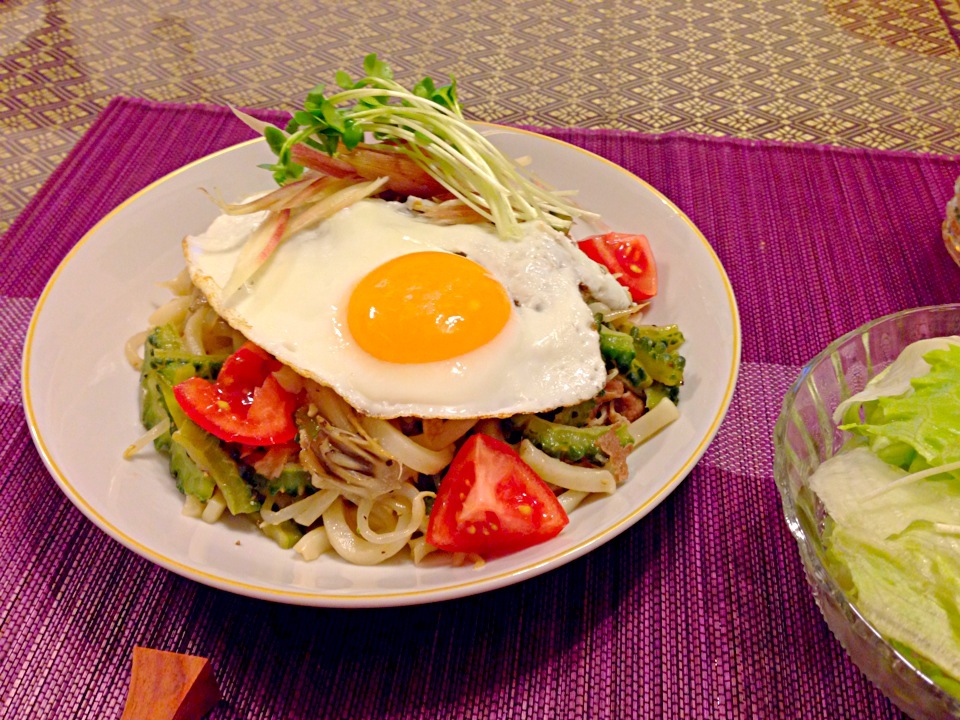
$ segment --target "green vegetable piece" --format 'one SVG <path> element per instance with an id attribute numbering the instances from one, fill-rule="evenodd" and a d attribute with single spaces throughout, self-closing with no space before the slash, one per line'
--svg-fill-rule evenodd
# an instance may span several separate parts
<path id="1" fill-rule="evenodd" d="M 310 473 L 297 463 L 290 463 L 282 469 L 278 477 L 270 479 L 258 474 L 254 476 L 254 481 L 258 490 L 264 495 L 273 495 L 283 493 L 292 496 L 302 496 L 311 486 L 311 478 Z"/>
<path id="2" fill-rule="evenodd" d="M 426 77 L 414 85 L 412 89 L 416 96 L 431 99 L 436 91 L 432 78 Z"/>
<path id="3" fill-rule="evenodd" d="M 173 424 L 168 443 L 168 448 L 170 455 L 170 470 L 177 482 L 178 490 L 185 494 L 194 496 L 205 503 L 212 496 L 216 483 L 210 474 L 204 471 L 190 455 L 186 446 L 182 441 L 182 436 L 177 433 L 177 429 L 192 424 L 176 400 L 172 390 L 172 383 L 165 378 L 154 374 L 158 392 L 161 394 L 163 405 Z M 200 428 L 196 428 L 198 432 L 203 432 Z"/>
<path id="4" fill-rule="evenodd" d="M 141 370 L 140 392 L 141 421 L 146 429 L 150 429 L 163 420 L 170 418 L 163 396 L 154 358 L 156 353 L 181 348 L 182 341 L 178 332 L 172 325 L 164 325 L 156 328 L 149 334 L 144 344 L 144 359 Z M 154 440 L 154 447 L 160 452 L 169 452 L 171 432 L 167 432 Z"/>
<path id="5" fill-rule="evenodd" d="M 320 431 L 320 427 L 316 419 L 310 416 L 305 407 L 301 407 L 296 410 L 294 418 L 296 424 L 298 428 L 298 435 L 301 437 L 306 437 L 308 441 L 312 441 L 316 439 Z"/>
<path id="6" fill-rule="evenodd" d="M 653 382 L 653 380 L 644 367 L 639 359 L 635 358 L 631 363 L 629 369 L 625 372 L 621 374 L 621 377 L 636 393 L 650 386 Z"/>
<path id="7" fill-rule="evenodd" d="M 653 408 L 664 398 L 668 399 L 676 405 L 679 401 L 679 386 L 667 386 L 658 382 L 653 382 L 645 389 L 645 405 L 648 410 Z"/>
<path id="8" fill-rule="evenodd" d="M 683 337 L 676 326 L 629 326 L 629 331 L 620 330 L 598 321 L 601 354 L 609 368 L 615 368 L 620 371 L 622 379 L 636 392 L 650 387 L 655 381 L 666 386 L 679 386 L 683 380 L 684 358 L 669 349 L 682 343 Z M 620 326 L 627 329 L 627 323 Z"/>
<path id="9" fill-rule="evenodd" d="M 874 450 L 880 459 L 889 464 L 906 470 L 917 471 L 924 468 L 912 468 L 918 456 L 914 448 L 907 443 L 900 441 L 886 443 L 878 442 Z"/>
<path id="10" fill-rule="evenodd" d="M 921 672 L 945 690 L 960 699 L 960 681 L 945 675 L 941 668 L 902 643 L 892 640 L 891 645 L 912 664 L 916 666 Z"/>
<path id="11" fill-rule="evenodd" d="M 173 422 L 174 429 L 184 426 L 189 420 L 186 414 L 177 402 L 173 393 L 173 383 L 160 376 L 158 386 L 163 396 L 164 404 Z"/>
<path id="12" fill-rule="evenodd" d="M 158 349 L 154 351 L 151 360 L 152 369 L 156 371 L 171 383 L 176 384 L 191 377 L 196 376 L 211 380 L 216 378 L 228 355 L 197 355 L 176 351 Z"/>
<path id="13" fill-rule="evenodd" d="M 220 487 L 231 513 L 250 512 L 260 508 L 250 488 L 243 480 L 235 463 L 221 446 L 219 440 L 192 422 L 177 402 L 172 389 L 174 383 L 157 373 L 149 374 L 162 398 L 163 405 L 175 428 L 169 439 L 170 469 L 177 481 L 178 489 L 205 502 L 211 497 L 215 486 Z M 189 366 L 180 366 L 180 373 L 188 372 Z"/>
<path id="14" fill-rule="evenodd" d="M 589 399 L 576 405 L 563 408 L 556 412 L 553 417 L 553 421 L 559 424 L 577 427 L 581 427 L 585 425 L 597 404 L 594 399 Z"/>
<path id="15" fill-rule="evenodd" d="M 361 127 L 351 120 L 347 119 L 344 124 L 344 128 L 342 132 L 342 141 L 347 149 L 353 149 L 364 140 L 364 133 Z"/>
<path id="16" fill-rule="evenodd" d="M 635 341 L 629 334 L 616 330 L 605 324 L 600 324 L 598 331 L 600 338 L 600 346 L 601 354 L 608 366 L 612 366 L 624 372 L 630 370 L 631 364 L 636 356 Z"/>
<path id="17" fill-rule="evenodd" d="M 193 376 L 198 376 L 214 380 L 228 355 L 200 355 L 191 353 L 185 349 L 181 336 L 173 326 L 168 324 L 155 328 L 147 337 L 144 350 L 144 360 L 141 373 L 142 378 L 149 371 L 155 371 L 173 384 Z"/>
<path id="18" fill-rule="evenodd" d="M 141 372 L 141 380 L 148 371 L 156 369 L 154 362 L 154 355 L 159 351 L 182 351 L 182 340 L 176 329 L 171 325 L 163 325 L 155 328 L 147 337 L 144 344 L 144 357 Z"/>
<path id="19" fill-rule="evenodd" d="M 960 677 L 960 650 L 955 640 L 960 616 L 957 599 L 960 595 L 960 567 L 955 549 L 955 539 L 921 526 L 895 537 L 881 538 L 862 528 L 836 526 L 827 539 L 826 559 L 831 568 L 842 564 L 852 587 L 852 595 L 858 609 L 882 635 L 895 639 L 927 659 L 928 663 L 941 671 L 935 674 Z"/>
<path id="20" fill-rule="evenodd" d="M 148 337 L 145 346 L 140 388 L 141 421 L 148 430 L 167 417 L 173 424 L 171 431 L 163 434 L 154 440 L 154 447 L 162 452 L 171 452 L 171 434 L 184 420 L 185 416 L 173 397 L 172 386 L 181 381 L 196 375 L 210 379 L 215 378 L 226 356 L 193 355 L 185 352 L 178 332 L 170 324 L 156 328 Z"/>
<path id="21" fill-rule="evenodd" d="M 290 549 L 298 542 L 303 535 L 302 530 L 292 520 L 287 520 L 275 525 L 261 524 L 260 529 L 265 535 L 273 540 L 283 549 Z"/>
<path id="22" fill-rule="evenodd" d="M 636 358 L 639 363 L 652 379 L 668 386 L 679 386 L 683 381 L 683 373 L 686 359 L 681 355 L 669 352 L 666 343 L 641 336 L 635 340 Z"/>
<path id="23" fill-rule="evenodd" d="M 212 477 L 201 469 L 190 457 L 183 445 L 178 442 L 170 442 L 170 470 L 177 482 L 177 488 L 182 493 L 193 496 L 201 501 L 205 502 L 211 498 L 216 486 Z"/>
<path id="24" fill-rule="evenodd" d="M 157 326 L 148 336 L 146 342 L 149 349 L 157 348 L 170 350 L 183 349 L 183 342 L 179 333 L 172 324 Z"/>
<path id="25" fill-rule="evenodd" d="M 145 428 L 150 429 L 167 418 L 172 420 L 166 406 L 160 385 L 161 379 L 155 371 L 148 371 L 142 374 L 140 389 L 141 421 Z M 171 430 L 154 439 L 154 447 L 161 452 L 168 452 L 170 448 L 171 436 Z"/>
<path id="26" fill-rule="evenodd" d="M 245 514 L 259 510 L 260 503 L 254 496 L 252 488 L 243 480 L 236 464 L 223 448 L 219 440 L 186 418 L 172 437 L 173 442 L 180 444 L 197 466 L 210 475 L 224 496 L 229 511 L 234 515 Z"/>
<path id="27" fill-rule="evenodd" d="M 630 327 L 629 332 L 634 339 L 647 338 L 656 343 L 664 343 L 668 352 L 674 352 L 684 343 L 685 339 L 682 333 L 677 325 L 655 326 L 657 325 L 634 325 Z"/>
<path id="28" fill-rule="evenodd" d="M 609 458 L 597 445 L 597 441 L 612 428 L 605 426 L 575 427 L 546 420 L 535 415 L 523 415 L 513 418 L 512 423 L 517 430 L 537 447 L 553 457 L 570 462 L 578 462 L 585 459 L 597 465 L 603 465 Z M 614 430 L 623 446 L 632 445 L 633 439 L 626 427 L 622 426 Z"/>
<path id="29" fill-rule="evenodd" d="M 344 115 L 335 107 L 329 103 L 324 103 L 321 107 L 322 119 L 327 123 L 329 127 L 341 133 L 344 131 Z"/>

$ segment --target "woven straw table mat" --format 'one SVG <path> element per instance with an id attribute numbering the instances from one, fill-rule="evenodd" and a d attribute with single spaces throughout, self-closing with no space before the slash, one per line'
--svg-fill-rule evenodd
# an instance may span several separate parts
<path id="1" fill-rule="evenodd" d="M 960 300 L 960 273 L 939 242 L 939 223 L 960 164 L 956 157 L 613 130 L 553 130 L 548 133 L 607 157 L 646 179 L 680 206 L 706 234 L 728 271 L 741 308 L 744 361 L 731 409 L 713 445 L 678 490 L 634 528 L 579 560 L 541 577 L 488 594 L 424 606 L 370 610 L 336 610 L 281 606 L 210 589 L 152 565 L 103 535 L 63 497 L 31 444 L 20 399 L 19 357 L 30 314 L 55 265 L 101 216 L 144 185 L 191 160 L 250 136 L 225 109 L 119 99 L 110 104 L 0 241 L 0 518 L 0 716 L 7 718 L 119 718 L 129 678 L 131 649 L 135 644 L 210 657 L 226 698 L 210 717 L 272 720 L 279 718 L 894 718 L 900 715 L 861 675 L 830 635 L 808 591 L 772 478 L 772 431 L 781 398 L 803 363 L 835 337 L 878 315 L 914 306 Z"/>

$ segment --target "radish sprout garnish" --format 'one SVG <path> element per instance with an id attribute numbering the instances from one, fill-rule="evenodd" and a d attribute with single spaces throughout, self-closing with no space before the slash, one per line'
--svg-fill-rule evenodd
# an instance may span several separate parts
<path id="1" fill-rule="evenodd" d="M 448 197 L 424 195 L 425 199 L 447 200 L 454 197 L 480 216 L 495 225 L 501 238 L 519 236 L 519 223 L 540 219 L 561 232 L 568 231 L 574 218 L 591 215 L 523 174 L 520 168 L 464 119 L 456 94 L 456 81 L 438 88 L 428 76 L 408 90 L 394 81 L 391 68 L 372 54 L 363 59 L 366 76 L 354 82 L 346 72 L 338 72 L 335 79 L 341 91 L 325 97 L 323 86 L 317 86 L 308 94 L 303 109 L 295 112 L 285 129 L 256 123 L 278 160 L 267 167 L 281 186 L 300 177 L 311 154 L 302 151 L 303 146 L 355 167 L 358 175 L 370 179 L 388 174 L 381 171 L 389 165 L 391 179 L 405 174 L 403 167 L 409 167 L 407 189 L 412 178 L 425 172 L 449 193 Z M 366 168 L 351 162 L 352 155 L 366 151 L 365 162 L 373 161 L 374 167 Z M 426 191 L 438 189 L 435 183 L 419 183 Z"/>

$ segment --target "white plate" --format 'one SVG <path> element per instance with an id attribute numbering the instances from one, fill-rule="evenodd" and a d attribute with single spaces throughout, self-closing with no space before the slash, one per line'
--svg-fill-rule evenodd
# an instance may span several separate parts
<path id="1" fill-rule="evenodd" d="M 303 605 L 368 607 L 412 604 L 470 595 L 527 579 L 580 557 L 633 525 L 665 498 L 690 471 L 716 433 L 731 400 L 739 365 L 741 335 L 734 294 L 724 270 L 705 238 L 687 217 L 652 187 L 616 165 L 573 146 L 530 133 L 489 126 L 485 130 L 509 156 L 532 156 L 532 171 L 559 189 L 579 186 L 579 204 L 600 214 L 613 229 L 647 234 L 657 257 L 661 289 L 647 316 L 652 323 L 678 323 L 685 334 L 686 382 L 681 394 L 681 418 L 631 456 L 631 477 L 612 495 L 576 509 L 567 528 L 555 540 L 476 567 L 415 566 L 406 558 L 375 567 L 356 567 L 328 555 L 310 564 L 279 548 L 244 521 L 207 524 L 181 515 L 182 501 L 163 459 L 150 450 L 130 461 L 121 459 L 122 450 L 141 433 L 138 408 L 138 377 L 123 357 L 124 341 L 143 328 L 150 311 L 170 295 L 156 285 L 182 269 L 181 237 L 202 231 L 219 211 L 198 189 L 216 189 L 229 200 L 271 186 L 270 174 L 255 167 L 273 159 L 263 141 L 254 141 L 232 147 L 180 169 L 133 196 L 96 225 L 65 258 L 43 291 L 30 326 L 23 356 L 23 401 L 34 441 L 52 475 L 68 498 L 103 531 L 146 559 L 201 583 L 252 597 Z"/>

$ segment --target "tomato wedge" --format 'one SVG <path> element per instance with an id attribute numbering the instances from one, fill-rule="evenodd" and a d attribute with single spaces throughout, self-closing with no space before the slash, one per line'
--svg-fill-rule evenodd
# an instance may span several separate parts
<path id="1" fill-rule="evenodd" d="M 657 292 L 657 270 L 655 260 L 647 238 L 643 235 L 611 232 L 584 239 L 578 243 L 579 248 L 591 259 L 607 268 L 630 293 L 635 302 L 641 302 L 652 298 Z"/>
<path id="2" fill-rule="evenodd" d="M 247 342 L 224 362 L 215 383 L 196 376 L 178 384 L 173 389 L 174 396 L 188 417 L 201 427 L 221 440 L 255 446 L 267 446 L 288 442 L 295 437 L 297 429 L 292 416 L 297 404 L 297 397 L 283 388 L 272 373 L 282 367 L 281 363 L 255 344 Z"/>
<path id="3" fill-rule="evenodd" d="M 568 523 L 568 517 L 554 494 L 542 479 L 504 442 L 483 434 L 475 434 L 468 439 L 457 453 L 440 485 L 429 520 L 426 536 L 428 542 L 446 551 L 473 553 L 488 557 L 503 555 L 543 542 L 556 536 Z"/>

